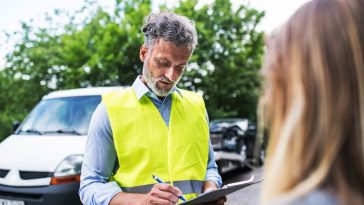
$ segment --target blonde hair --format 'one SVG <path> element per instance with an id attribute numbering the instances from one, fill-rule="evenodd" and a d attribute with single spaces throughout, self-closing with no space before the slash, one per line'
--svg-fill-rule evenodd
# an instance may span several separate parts
<path id="1" fill-rule="evenodd" d="M 262 195 L 262 202 L 267 203 L 279 197 L 294 199 L 318 188 L 332 191 L 341 203 L 355 205 L 363 204 L 364 198 L 364 52 L 364 0 L 315 0 L 307 3 L 298 10 L 283 27 L 272 36 L 267 43 L 267 54 L 262 72 L 265 79 L 265 89 L 260 101 L 260 111 L 269 131 L 269 142 Z"/>

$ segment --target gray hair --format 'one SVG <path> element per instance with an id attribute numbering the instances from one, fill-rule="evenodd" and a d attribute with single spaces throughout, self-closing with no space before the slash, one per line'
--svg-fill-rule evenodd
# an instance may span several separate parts
<path id="1" fill-rule="evenodd" d="M 169 12 L 163 12 L 156 14 L 152 14 L 145 18 L 144 24 L 142 30 L 144 33 L 144 44 L 146 48 L 151 48 L 155 45 L 156 40 L 161 39 L 172 43 L 179 47 L 187 47 L 193 51 L 197 44 L 197 34 L 195 26 L 193 21 L 184 16 Z"/>

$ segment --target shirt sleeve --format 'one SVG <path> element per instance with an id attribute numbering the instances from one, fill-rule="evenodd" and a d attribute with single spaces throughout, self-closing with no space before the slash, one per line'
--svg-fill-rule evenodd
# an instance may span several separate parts
<path id="1" fill-rule="evenodd" d="M 121 189 L 116 182 L 109 182 L 110 177 L 111 177 L 116 165 L 116 153 L 112 137 L 111 130 L 110 121 L 109 121 L 105 105 L 101 103 L 96 109 L 92 117 L 89 128 L 88 136 L 85 148 L 81 174 L 81 179 L 79 193 L 82 203 L 86 205 L 108 205 L 110 201 L 117 193 L 121 192 Z"/>
<path id="2" fill-rule="evenodd" d="M 217 185 L 220 188 L 222 185 L 222 180 L 220 175 L 218 172 L 218 168 L 216 163 L 215 160 L 213 148 L 211 143 L 210 136 L 209 138 L 209 149 L 208 162 L 206 172 L 205 181 L 214 181 Z M 206 119 L 207 123 L 209 123 L 209 119 L 207 111 L 206 112 Z"/>
<path id="3" fill-rule="evenodd" d="M 205 181 L 213 181 L 218 185 L 216 186 L 221 187 L 222 185 L 222 180 L 220 175 L 218 172 L 218 168 L 216 163 L 215 160 L 213 148 L 210 140 L 209 142 L 209 151 L 208 162 L 207 166 L 206 173 Z"/>

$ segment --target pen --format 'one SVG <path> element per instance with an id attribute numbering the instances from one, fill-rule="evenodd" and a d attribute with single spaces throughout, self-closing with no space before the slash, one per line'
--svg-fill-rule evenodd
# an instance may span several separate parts
<path id="1" fill-rule="evenodd" d="M 160 178 L 155 175 L 152 175 L 153 178 L 159 183 L 164 183 Z M 186 200 L 182 195 L 177 197 L 183 201 L 187 201 Z"/>

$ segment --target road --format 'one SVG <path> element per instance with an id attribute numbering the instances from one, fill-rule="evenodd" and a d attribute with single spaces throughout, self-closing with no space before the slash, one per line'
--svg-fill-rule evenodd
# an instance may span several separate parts
<path id="1" fill-rule="evenodd" d="M 246 188 L 233 193 L 227 196 L 227 200 L 226 205 L 257 205 L 259 204 L 261 188 L 261 181 L 260 183 L 252 185 Z M 236 170 L 222 175 L 223 180 L 223 184 L 233 183 L 234 182 L 246 180 L 250 178 L 253 173 L 255 176 L 255 180 L 261 179 L 263 174 L 263 170 L 261 167 L 252 171 L 246 170 Z"/>

